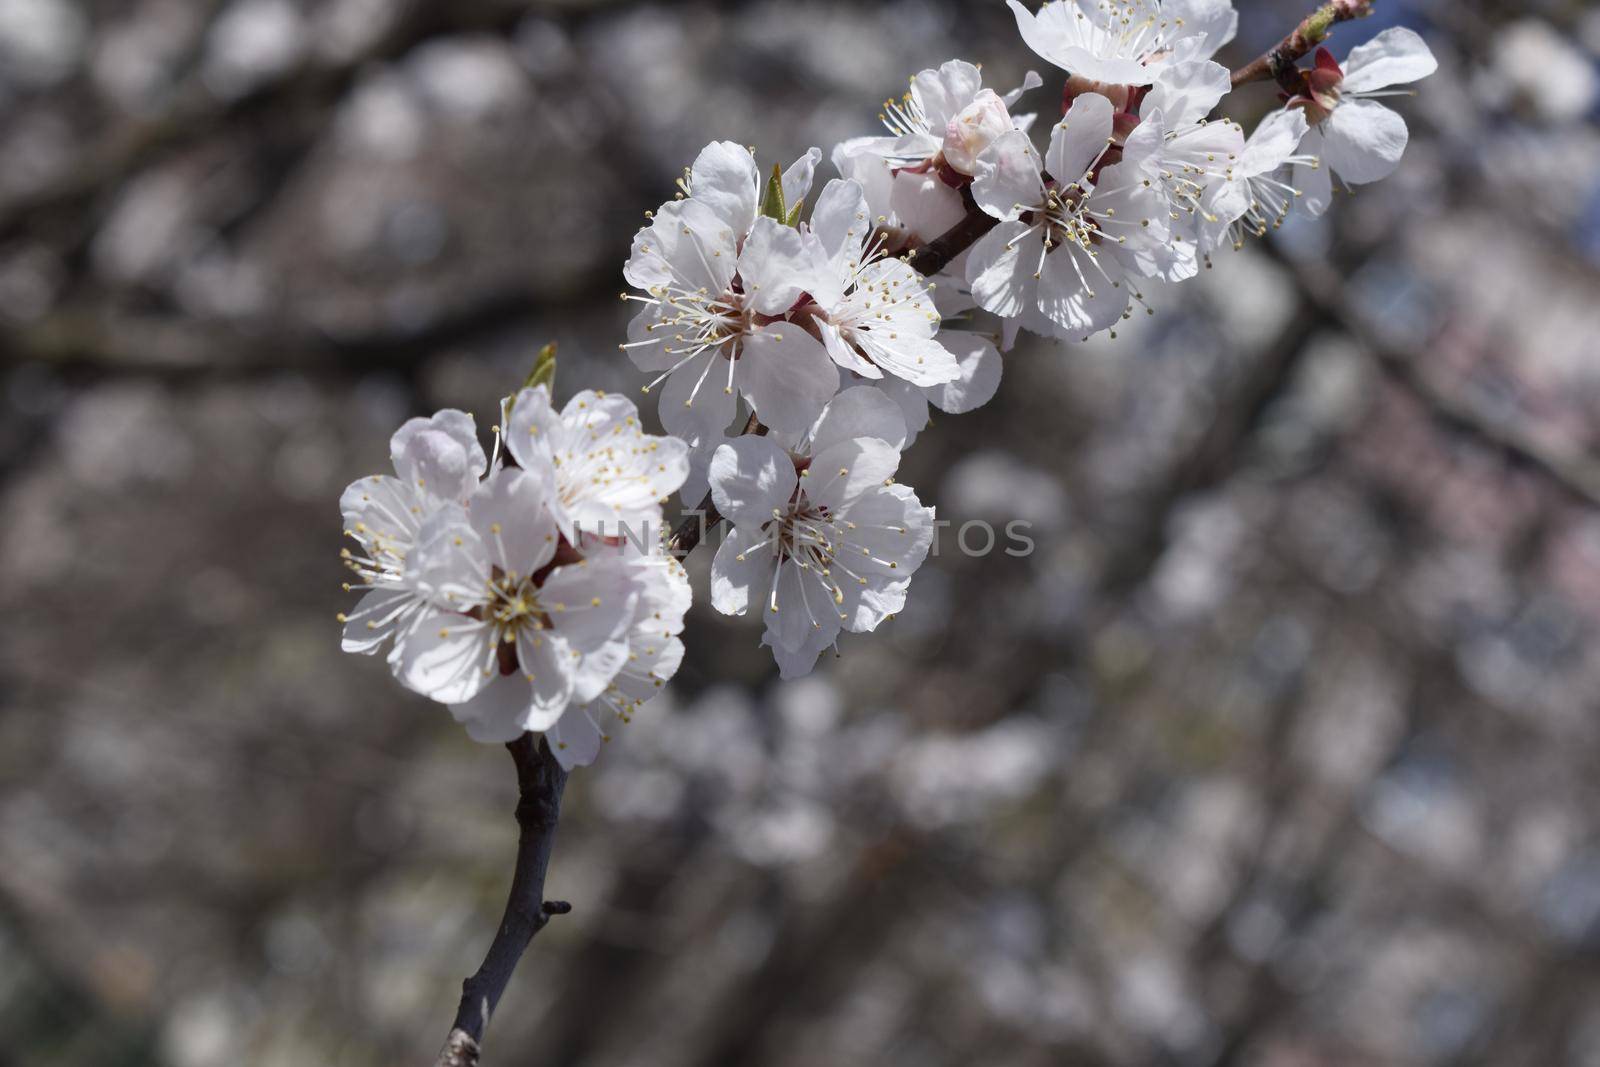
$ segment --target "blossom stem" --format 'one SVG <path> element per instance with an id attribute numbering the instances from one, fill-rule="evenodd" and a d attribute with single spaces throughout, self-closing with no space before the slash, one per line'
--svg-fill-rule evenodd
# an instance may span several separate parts
<path id="1" fill-rule="evenodd" d="M 542 899 L 567 774 L 540 736 L 526 733 L 506 746 L 515 762 L 519 792 L 515 814 L 520 830 L 514 874 L 505 913 L 481 967 L 463 983 L 463 992 L 454 1023 L 434 1067 L 476 1067 L 485 1031 L 523 953 L 551 916 L 571 911 L 568 903 Z"/>
<path id="2" fill-rule="evenodd" d="M 1276 45 L 1246 65 L 1232 72 L 1231 83 L 1234 88 L 1257 81 L 1277 80 L 1294 68 L 1297 62 L 1325 39 L 1335 24 L 1370 15 L 1376 0 L 1330 0 L 1318 7 Z"/>

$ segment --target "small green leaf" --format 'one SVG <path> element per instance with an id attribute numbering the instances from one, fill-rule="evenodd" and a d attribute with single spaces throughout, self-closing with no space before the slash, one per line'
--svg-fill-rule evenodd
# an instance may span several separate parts
<path id="1" fill-rule="evenodd" d="M 524 388 L 535 388 L 542 384 L 553 394 L 553 383 L 556 370 L 556 360 L 557 344 L 552 342 L 542 347 L 537 355 L 533 369 L 524 382 Z"/>
<path id="2" fill-rule="evenodd" d="M 790 211 L 786 223 L 789 227 L 796 227 L 799 223 L 804 205 L 804 200 L 794 204 Z"/>
<path id="3" fill-rule="evenodd" d="M 768 181 L 761 207 L 761 214 L 774 219 L 781 223 L 788 225 L 789 214 L 784 198 L 781 167 L 775 164 L 771 177 Z"/>

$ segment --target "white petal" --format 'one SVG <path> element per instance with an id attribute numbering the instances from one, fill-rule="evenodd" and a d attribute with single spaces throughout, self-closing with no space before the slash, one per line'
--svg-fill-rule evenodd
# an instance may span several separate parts
<path id="1" fill-rule="evenodd" d="M 810 230 L 816 237 L 828 264 L 836 271 L 843 272 L 847 266 L 859 261 L 872 228 L 872 224 L 863 187 L 855 181 L 835 179 L 827 184 L 817 199 L 809 224 Z M 821 294 L 815 294 L 821 302 L 827 303 Z"/>
<path id="2" fill-rule="evenodd" d="M 672 435 L 683 439 L 692 447 L 721 437 L 733 420 L 737 404 L 736 396 L 727 391 L 728 360 L 718 352 L 712 351 L 697 356 L 672 373 L 659 388 L 661 395 L 659 411 L 663 426 Z"/>
<path id="3" fill-rule="evenodd" d="M 1390 176 L 1398 165 L 1408 141 L 1408 132 L 1402 118 L 1395 112 L 1374 101 L 1347 98 L 1335 108 L 1323 125 L 1324 138 L 1323 161 L 1335 171 L 1341 180 L 1349 184 L 1364 184 Z"/>
<path id="4" fill-rule="evenodd" d="M 1075 244 L 1066 244 L 1046 257 L 1038 292 L 1038 308 L 1054 323 L 1075 335 L 1087 336 L 1114 325 L 1126 308 L 1128 301 L 1128 287 L 1113 285 L 1123 277 L 1121 268 L 1112 256 L 1103 253 L 1094 258 Z"/>
<path id="5" fill-rule="evenodd" d="M 1140 105 L 1141 115 L 1147 115 L 1157 110 L 1162 112 L 1167 122 L 1175 127 L 1196 123 L 1205 118 L 1231 89 L 1231 78 L 1229 69 L 1206 59 L 1185 62 L 1167 63 L 1157 65 L 1155 80 L 1150 91 Z"/>
<path id="6" fill-rule="evenodd" d="M 798 482 L 793 462 L 787 453 L 771 441 L 753 434 L 735 438 L 721 445 L 712 456 L 709 475 L 713 500 L 721 514 L 737 525 L 759 527 L 772 519 L 773 510 L 787 508 Z"/>
<path id="7" fill-rule="evenodd" d="M 1044 196 L 1040 160 L 1026 134 L 1013 130 L 995 140 L 978 158 L 976 175 L 971 190 L 974 200 L 985 212 L 1004 221 L 1015 220 L 1025 211 L 1041 203 Z"/>
<path id="8" fill-rule="evenodd" d="M 814 262 L 799 231 L 764 216 L 756 220 L 738 259 L 739 272 L 748 294 L 748 304 L 762 315 L 781 315 L 789 311 L 807 288 Z"/>
<path id="9" fill-rule="evenodd" d="M 820 654 L 833 641 L 821 642 L 809 642 L 798 651 L 791 651 L 778 646 L 770 632 L 763 635 L 762 645 L 772 649 L 775 661 L 780 668 L 780 677 L 784 680 L 791 680 L 805 676 L 811 673 Z"/>
<path id="10" fill-rule="evenodd" d="M 840 331 L 829 322 L 819 320 L 818 325 L 824 345 L 830 356 L 838 366 L 867 378 L 875 379 L 883 377 L 883 372 L 863 355 L 841 335 Z"/>
<path id="11" fill-rule="evenodd" d="M 893 476 L 899 465 L 900 451 L 892 445 L 879 439 L 862 437 L 838 443 L 816 453 L 802 483 L 802 488 L 808 500 L 827 507 L 836 514 L 846 513 L 852 504 L 863 494 L 882 485 Z"/>
<path id="12" fill-rule="evenodd" d="M 825 579 L 816 568 L 800 566 L 795 560 L 788 560 L 779 568 L 775 596 L 768 600 L 763 610 L 767 631 L 779 648 L 798 650 L 818 641 L 832 643 L 841 626 L 831 579 Z"/>
<path id="13" fill-rule="evenodd" d="M 1239 16 L 1232 6 L 1232 0 L 1165 0 L 1161 14 L 1172 20 L 1182 19 L 1185 36 L 1205 35 L 1204 55 L 1208 57 L 1230 42 L 1236 34 Z"/>
<path id="14" fill-rule="evenodd" d="M 407 607 L 417 603 L 417 599 L 409 589 L 381 588 L 368 591 L 347 616 L 341 643 L 342 650 L 349 653 L 374 654 L 386 639 L 394 634 L 397 623 L 405 617 Z"/>
<path id="15" fill-rule="evenodd" d="M 1084 93 L 1075 98 L 1069 110 L 1052 129 L 1044 167 L 1056 181 L 1064 185 L 1081 180 L 1108 146 L 1113 126 L 1114 109 L 1109 99 L 1096 93 Z"/>
<path id="16" fill-rule="evenodd" d="M 557 723 L 545 731 L 546 742 L 558 762 L 566 771 L 576 766 L 590 766 L 597 757 L 602 744 L 602 733 L 589 710 L 583 707 L 570 707 Z"/>
<path id="17" fill-rule="evenodd" d="M 697 157 L 691 169 L 690 192 L 693 199 L 706 205 L 738 236 L 747 233 L 757 216 L 762 182 L 757 165 L 747 148 L 728 141 L 710 143 Z"/>
<path id="18" fill-rule="evenodd" d="M 915 173 L 907 169 L 894 175 L 889 188 L 889 208 L 902 229 L 907 233 L 924 241 L 932 241 L 945 233 L 964 219 L 966 211 L 960 192 L 948 185 L 934 172 Z"/>
<path id="19" fill-rule="evenodd" d="M 525 731 L 524 723 L 529 707 L 531 694 L 528 685 L 519 675 L 496 677 L 476 696 L 469 701 L 449 706 L 452 716 L 465 726 L 470 737 L 481 743 L 505 743 L 520 737 Z"/>
<path id="20" fill-rule="evenodd" d="M 963 331 L 942 331 L 939 336 L 941 343 L 956 356 L 961 374 L 956 381 L 926 388 L 925 395 L 936 407 L 951 414 L 964 414 L 986 404 L 997 391 L 1002 377 L 1003 361 L 993 342 L 979 334 Z"/>
<path id="21" fill-rule="evenodd" d="M 1314 218 L 1322 215 L 1330 207 L 1332 196 L 1332 179 L 1329 166 L 1324 160 L 1319 166 L 1296 166 L 1293 171 L 1295 184 L 1302 194 L 1301 204 L 1309 216 Z M 1303 154 L 1321 158 L 1325 153 L 1325 139 L 1319 127 L 1312 127 L 1301 141 L 1300 149 Z"/>
<path id="22" fill-rule="evenodd" d="M 461 411 L 444 410 L 429 418 L 413 418 L 404 424 L 391 438 L 391 455 L 398 477 L 409 485 L 423 490 L 438 500 L 464 501 L 472 492 L 487 467 L 487 458 L 477 437 L 473 417 Z"/>
<path id="23" fill-rule="evenodd" d="M 1300 108 L 1284 108 L 1270 113 L 1259 123 L 1247 142 L 1236 169 L 1241 175 L 1256 176 L 1270 173 L 1283 165 L 1288 156 L 1295 154 L 1308 129 L 1304 110 Z"/>
<path id="24" fill-rule="evenodd" d="M 1368 92 L 1386 87 L 1414 82 L 1433 74 L 1437 69 L 1437 61 L 1422 38 L 1406 27 L 1392 27 L 1380 33 L 1371 40 L 1351 50 L 1343 66 L 1345 77 L 1341 87 L 1344 92 Z"/>
<path id="25" fill-rule="evenodd" d="M 938 132 L 969 103 L 981 88 L 981 73 L 973 64 L 960 60 L 949 60 L 936 71 L 930 69 L 919 72 L 912 80 L 911 91 L 921 105 L 929 125 Z"/>
<path id="26" fill-rule="evenodd" d="M 587 703 L 596 699 L 608 686 L 627 662 L 629 651 L 628 640 L 617 640 L 608 642 L 591 652 L 585 653 L 575 660 L 573 700 L 580 703 Z"/>
<path id="27" fill-rule="evenodd" d="M 492 563 L 506 573 L 528 576 L 542 568 L 553 557 L 557 543 L 556 521 L 545 504 L 553 489 L 539 471 L 502 468 L 483 483 L 470 505 L 470 521 Z"/>
<path id="28" fill-rule="evenodd" d="M 579 653 L 588 654 L 610 641 L 618 640 L 632 625 L 639 591 L 627 562 L 614 557 L 596 554 L 582 563 L 558 566 L 548 574 L 538 592 L 539 604 L 549 616 L 555 633 Z"/>
<path id="29" fill-rule="evenodd" d="M 785 202 L 790 211 L 803 202 L 810 193 L 814 178 L 815 169 L 821 158 L 821 149 L 813 147 L 800 157 L 783 172 L 781 181 Z"/>
<path id="30" fill-rule="evenodd" d="M 899 450 L 904 447 L 906 432 L 904 419 L 897 404 L 878 389 L 868 385 L 858 385 L 841 391 L 829 404 L 810 432 L 810 451 L 814 454 L 859 437 L 879 438 Z"/>
<path id="31" fill-rule="evenodd" d="M 752 602 L 759 604 L 765 596 L 777 561 L 776 546 L 767 533 L 757 525 L 738 525 L 720 545 L 712 562 L 710 583 L 712 607 L 720 613 L 727 615 L 744 615 Z"/>
<path id="32" fill-rule="evenodd" d="M 790 432 L 802 430 L 815 419 L 838 388 L 838 370 L 822 343 L 794 323 L 779 322 L 759 329 L 746 338 L 737 373 L 738 387 L 764 424 L 775 430 Z"/>
<path id="33" fill-rule="evenodd" d="M 559 432 L 560 418 L 551 405 L 549 390 L 543 384 L 535 389 L 523 389 L 514 397 L 503 435 L 506 447 L 522 469 L 549 468 L 551 441 Z M 553 469 L 550 473 L 553 483 Z"/>
<path id="34" fill-rule="evenodd" d="M 925 390 L 898 378 L 886 377 L 872 384 L 895 404 L 907 429 L 906 437 L 898 446 L 902 452 L 908 449 L 915 441 L 920 432 L 930 424 L 928 392 L 945 387 L 938 386 Z"/>
<path id="35" fill-rule="evenodd" d="M 441 612 L 429 612 L 419 617 L 391 652 L 389 661 L 397 679 L 408 688 L 436 700 L 451 704 L 463 703 L 473 698 L 498 673 L 493 634 L 488 625 L 463 615 Z"/>
<path id="36" fill-rule="evenodd" d="M 1000 224 L 974 246 L 967 266 L 967 277 L 973 298 L 981 308 L 1006 318 L 1017 316 L 1034 301 L 1038 281 L 1033 276 L 1041 241 L 1033 234 L 1026 235 L 1029 226 L 1019 221 Z"/>
<path id="37" fill-rule="evenodd" d="M 561 636 L 550 631 L 531 631 L 524 629 L 517 636 L 517 655 L 521 679 L 528 687 L 528 702 L 523 723 L 528 730 L 545 731 L 562 716 L 572 697 L 575 658 L 570 647 Z"/>

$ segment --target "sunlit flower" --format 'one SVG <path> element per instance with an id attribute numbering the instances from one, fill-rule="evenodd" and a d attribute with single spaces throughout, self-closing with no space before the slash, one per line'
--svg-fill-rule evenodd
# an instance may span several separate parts
<path id="1" fill-rule="evenodd" d="M 1237 15 L 1230 0 L 1052 0 L 1032 14 L 1019 0 L 1008 0 L 1023 39 L 1036 54 L 1075 76 L 1112 85 L 1139 86 L 1150 84 L 1162 64 L 1208 59 L 1232 38 L 1237 28 Z"/>
<path id="2" fill-rule="evenodd" d="M 743 436 L 720 446 L 712 460 L 710 476 L 714 500 L 735 528 L 719 549 L 712 566 L 712 605 L 725 614 L 743 614 L 754 604 L 765 615 L 767 636 L 785 678 L 807 673 L 822 650 L 835 642 L 840 632 L 868 632 L 903 607 L 911 576 L 926 557 L 933 535 L 933 511 L 920 505 L 912 489 L 892 483 L 904 437 L 903 422 L 893 402 L 876 389 L 862 385 L 840 394 L 806 435 L 790 439 L 791 449 L 767 437 Z"/>
<path id="3" fill-rule="evenodd" d="M 339 500 L 345 532 L 359 547 L 341 552 L 345 565 L 360 578 L 345 588 L 365 592 L 353 610 L 339 619 L 345 623 L 342 646 L 346 652 L 374 653 L 427 602 L 432 593 L 421 572 L 408 567 L 408 561 L 424 535 L 424 527 L 449 504 L 462 505 L 471 497 L 487 467 L 487 459 L 476 433 L 472 415 L 456 410 L 444 410 L 429 418 L 411 418 L 391 437 L 390 450 L 395 476 L 377 475 L 359 479 L 346 489 Z"/>

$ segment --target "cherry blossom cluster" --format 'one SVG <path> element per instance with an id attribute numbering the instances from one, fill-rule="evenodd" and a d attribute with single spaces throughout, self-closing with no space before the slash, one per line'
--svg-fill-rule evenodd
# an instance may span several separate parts
<path id="1" fill-rule="evenodd" d="M 674 198 L 648 214 L 623 269 L 636 310 L 621 348 L 648 378 L 667 437 L 645 435 L 631 402 L 585 391 L 556 413 L 542 384 L 506 400 L 495 463 L 484 456 L 469 415 L 449 411 L 404 425 L 391 443 L 396 474 L 356 482 L 343 499 L 350 565 L 366 594 L 346 620 L 345 649 L 372 653 L 384 645 L 401 683 L 442 703 L 481 741 L 545 731 L 564 764 L 591 760 L 610 722 L 627 719 L 678 667 L 689 583 L 661 533 L 662 505 L 671 494 L 730 527 L 711 561 L 711 606 L 726 614 L 759 613 L 782 676 L 805 675 L 842 634 L 871 632 L 904 607 L 912 577 L 932 547 L 935 514 L 895 478 L 903 454 L 936 410 L 959 415 L 985 404 L 1000 386 L 1002 356 L 1022 330 L 1060 341 L 1083 341 L 1150 307 L 1146 287 L 1194 277 L 1218 251 L 1279 226 L 1298 202 L 1313 217 L 1326 210 L 1335 187 L 1374 182 L 1395 170 L 1408 139 L 1404 121 L 1378 101 L 1435 70 L 1435 60 L 1415 32 L 1393 27 L 1351 51 L 1343 65 L 1320 47 L 1306 70 L 1273 61 L 1282 103 L 1250 132 L 1218 112 L 1234 78 L 1214 57 L 1238 27 L 1231 0 L 1054 0 L 1035 10 L 1008 0 L 1024 43 L 1065 75 L 1054 121 L 1015 112 L 1024 95 L 1045 85 L 1035 72 L 1006 93 L 984 86 L 979 67 L 956 59 L 921 73 L 880 114 L 887 132 L 837 144 L 829 160 L 839 176 L 818 186 L 819 149 L 765 172 L 752 149 L 724 140 L 707 145 L 686 169 Z"/>
<path id="2" fill-rule="evenodd" d="M 557 412 L 542 384 L 506 400 L 499 453 L 492 465 L 480 444 L 472 415 L 451 409 L 406 422 L 390 440 L 394 475 L 374 475 L 351 484 L 340 498 L 346 533 L 358 546 L 341 553 L 364 595 L 343 620 L 345 651 L 373 654 L 388 645 L 388 664 L 402 685 L 443 704 L 480 741 L 508 742 L 528 731 L 542 731 L 563 766 L 591 763 L 613 722 L 625 721 L 675 673 L 684 652 L 679 636 L 692 595 L 681 564 L 645 539 L 661 530 L 661 501 L 681 485 L 689 467 L 682 441 L 643 433 L 634 404 L 622 397 L 582 391 Z"/>

